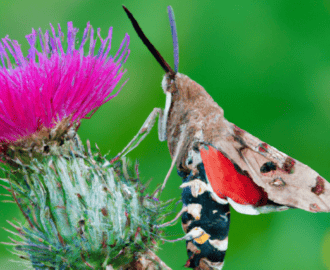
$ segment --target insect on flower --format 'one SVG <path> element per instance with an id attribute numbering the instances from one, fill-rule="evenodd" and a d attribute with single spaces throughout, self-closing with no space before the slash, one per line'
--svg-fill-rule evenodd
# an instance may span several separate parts
<path id="1" fill-rule="evenodd" d="M 186 240 L 189 259 L 185 266 L 197 269 L 222 269 L 225 255 L 228 245 L 228 236 L 230 216 L 229 209 L 229 204 L 238 212 L 251 215 L 286 210 L 290 208 L 298 208 L 312 212 L 330 212 L 330 184 L 315 171 L 248 133 L 225 119 L 223 110 L 201 86 L 185 75 L 178 73 L 178 45 L 173 12 L 169 6 L 169 12 L 174 48 L 174 58 L 175 66 L 173 70 L 146 37 L 131 13 L 124 7 L 127 14 L 139 36 L 158 62 L 166 72 L 162 82 L 162 87 L 166 96 L 165 110 L 156 107 L 149 116 L 132 142 L 122 151 L 121 156 L 132 150 L 150 131 L 158 114 L 159 140 L 167 141 L 172 160 L 171 168 L 164 181 L 163 189 L 173 166 L 177 166 L 179 175 L 183 178 L 182 193 L 183 208 L 173 221 L 182 215 L 182 225 L 187 236 L 176 240 Z M 164 227 L 172 223 L 172 221 L 159 226 Z"/>
<path id="2" fill-rule="evenodd" d="M 13 144 L 18 145 L 23 149 L 27 149 L 38 146 L 44 150 L 47 140 L 62 140 L 64 135 L 71 137 L 70 128 L 74 127 L 73 133 L 75 133 L 81 119 L 91 117 L 99 107 L 117 95 L 121 89 L 114 94 L 114 89 L 126 71 L 121 70 L 129 54 L 129 36 L 126 34 L 115 56 L 110 56 L 112 33 L 112 26 L 104 40 L 101 36 L 101 30 L 97 29 L 97 37 L 95 40 L 93 27 L 88 23 L 84 30 L 81 42 L 77 43 L 76 36 L 78 29 L 73 27 L 73 23 L 69 21 L 66 40 L 59 24 L 57 30 L 51 25 L 51 32 L 36 31 L 32 28 L 32 33 L 25 36 L 30 46 L 27 57 L 24 57 L 17 41 L 11 39 L 7 36 L 0 41 L 0 153 L 6 152 Z M 97 52 L 94 51 L 97 39 L 101 44 Z"/>

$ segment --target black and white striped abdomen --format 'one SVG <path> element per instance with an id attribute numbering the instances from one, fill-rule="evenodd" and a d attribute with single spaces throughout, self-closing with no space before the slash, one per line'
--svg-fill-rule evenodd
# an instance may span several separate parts
<path id="1" fill-rule="evenodd" d="M 189 259 L 186 264 L 186 267 L 204 269 L 222 269 L 225 255 L 228 245 L 228 237 L 230 217 L 229 204 L 221 204 L 215 201 L 208 190 L 199 189 L 197 192 L 193 190 L 196 185 L 192 185 L 201 181 L 199 186 L 202 186 L 204 183 L 207 184 L 205 172 L 203 164 L 201 163 L 197 166 L 198 170 L 198 173 L 194 175 L 192 171 L 188 174 L 178 170 L 179 177 L 180 175 L 183 179 L 183 183 L 182 200 L 184 207 L 187 207 L 187 211 L 182 215 L 182 226 L 186 234 L 187 233 L 196 228 L 201 229 L 202 233 L 200 237 L 194 239 L 186 242 L 187 251 Z"/>

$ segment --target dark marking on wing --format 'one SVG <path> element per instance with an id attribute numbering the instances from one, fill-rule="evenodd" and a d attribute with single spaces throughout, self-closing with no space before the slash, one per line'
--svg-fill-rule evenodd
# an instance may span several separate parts
<path id="1" fill-rule="evenodd" d="M 244 130 L 235 125 L 234 124 L 234 129 L 233 130 L 235 135 L 237 136 L 241 136 L 246 132 Z"/>
<path id="2" fill-rule="evenodd" d="M 278 177 L 276 178 L 269 183 L 271 186 L 280 187 L 282 187 L 286 185 L 286 184 L 282 178 L 280 177 Z"/>
<path id="3" fill-rule="evenodd" d="M 321 210 L 319 206 L 315 203 L 314 204 L 310 204 L 310 210 L 313 212 L 319 212 Z"/>
<path id="4" fill-rule="evenodd" d="M 247 144 L 245 142 L 241 137 L 236 135 L 237 136 L 233 136 L 234 140 L 241 144 L 242 146 L 241 150 L 244 150 L 242 149 L 247 148 Z"/>
<path id="5" fill-rule="evenodd" d="M 316 185 L 311 190 L 312 192 L 319 196 L 320 195 L 323 193 L 324 193 L 325 187 L 325 181 L 322 177 L 318 176 L 317 175 L 316 181 Z"/>
<path id="6" fill-rule="evenodd" d="M 262 173 L 267 173 L 273 171 L 275 171 L 277 169 L 277 165 L 273 162 L 267 162 L 265 163 L 261 166 L 260 171 Z"/>
<path id="7" fill-rule="evenodd" d="M 258 151 L 262 153 L 264 153 L 268 152 L 268 144 L 266 143 L 262 143 L 258 145 Z"/>
<path id="8" fill-rule="evenodd" d="M 295 161 L 295 160 L 290 157 L 287 157 L 283 165 L 282 169 L 286 172 L 290 174 L 294 172 L 293 168 L 296 162 Z"/>
<path id="9" fill-rule="evenodd" d="M 244 173 L 242 169 L 238 166 L 238 164 L 233 162 L 234 167 L 237 172 L 243 175 L 244 175 Z"/>
<path id="10" fill-rule="evenodd" d="M 251 179 L 252 179 L 249 173 L 247 172 L 249 171 L 243 170 L 239 167 L 237 163 L 236 163 L 231 160 L 234 166 L 236 171 L 240 174 L 248 177 Z"/>

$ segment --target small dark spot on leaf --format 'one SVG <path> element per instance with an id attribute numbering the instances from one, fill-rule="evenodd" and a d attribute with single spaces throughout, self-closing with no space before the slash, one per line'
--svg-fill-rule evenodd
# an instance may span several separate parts
<path id="1" fill-rule="evenodd" d="M 116 239 L 113 244 L 110 244 L 110 247 L 114 248 L 116 246 L 117 242 Z"/>
<path id="2" fill-rule="evenodd" d="M 271 186 L 280 187 L 282 187 L 286 185 L 286 184 L 282 178 L 280 177 L 278 177 L 276 178 L 269 183 Z"/>
<path id="3" fill-rule="evenodd" d="M 103 215 L 104 216 L 108 216 L 108 210 L 106 208 L 102 208 L 101 211 L 101 212 Z"/>
<path id="4" fill-rule="evenodd" d="M 290 157 L 287 157 L 283 165 L 283 168 L 282 169 L 286 172 L 290 174 L 294 172 L 293 169 L 294 166 L 296 162 L 295 161 L 295 160 Z"/>
<path id="5" fill-rule="evenodd" d="M 273 162 L 267 162 L 265 163 L 261 166 L 260 171 L 262 173 L 267 173 L 273 171 L 275 171 L 277 169 L 277 165 Z"/>
<path id="6" fill-rule="evenodd" d="M 322 177 L 318 176 L 317 175 L 316 181 L 316 185 L 311 190 L 312 192 L 319 196 L 320 195 L 323 193 L 324 193 L 324 189 L 325 181 Z"/>
<path id="7" fill-rule="evenodd" d="M 86 220 L 82 219 L 78 221 L 78 225 L 80 226 L 84 226 L 85 225 L 85 221 Z"/>

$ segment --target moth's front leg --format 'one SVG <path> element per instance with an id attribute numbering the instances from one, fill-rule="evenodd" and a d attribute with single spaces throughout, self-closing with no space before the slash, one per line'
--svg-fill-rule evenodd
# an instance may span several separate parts
<path id="1" fill-rule="evenodd" d="M 166 125 L 167 119 L 165 119 L 165 115 L 163 110 L 161 109 L 159 109 L 159 113 L 158 126 L 158 137 L 161 142 L 166 141 L 167 138 L 166 133 Z"/>
<path id="2" fill-rule="evenodd" d="M 159 108 L 154 108 L 138 132 L 125 148 L 111 161 L 113 162 L 126 155 L 140 144 L 143 139 L 148 135 L 154 125 L 155 122 L 158 115 L 159 115 L 158 129 L 159 140 L 160 138 L 161 142 L 164 137 L 166 138 L 166 122 L 165 124 L 165 128 L 163 127 L 164 123 L 163 114 L 163 110 Z"/>
<path id="3" fill-rule="evenodd" d="M 159 114 L 158 129 L 158 133 L 159 139 L 160 141 L 164 141 L 167 140 L 167 136 L 166 131 L 167 121 L 168 115 L 172 100 L 172 96 L 171 93 L 166 93 L 166 102 L 164 111 L 161 110 Z"/>

